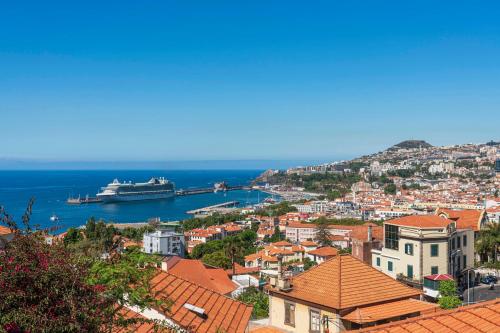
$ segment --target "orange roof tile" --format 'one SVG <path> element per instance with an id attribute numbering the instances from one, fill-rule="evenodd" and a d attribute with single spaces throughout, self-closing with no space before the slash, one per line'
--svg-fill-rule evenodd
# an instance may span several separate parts
<path id="1" fill-rule="evenodd" d="M 331 259 L 309 270 L 294 277 L 292 281 L 292 290 L 287 292 L 281 291 L 270 286 L 266 287 L 272 294 L 282 294 L 296 299 L 314 303 L 334 309 L 344 309 L 376 303 L 419 296 L 422 292 L 396 281 L 390 277 L 355 258 L 349 255 L 337 255 Z M 370 281 L 369 285 L 360 283 L 360 277 L 365 281 Z"/>
<path id="2" fill-rule="evenodd" d="M 267 326 L 263 326 L 265 327 L 261 327 L 253 329 L 250 330 L 250 333 L 281 333 L 285 332 L 275 327 Z"/>
<path id="3" fill-rule="evenodd" d="M 235 263 L 235 275 L 239 275 L 248 274 L 257 273 L 260 271 L 260 267 L 244 267 L 241 265 L 237 263 Z M 231 269 L 227 269 L 226 272 L 229 276 L 233 275 L 233 270 Z"/>
<path id="4" fill-rule="evenodd" d="M 338 250 L 337 249 L 333 247 L 326 246 L 324 247 L 318 248 L 314 250 L 309 251 L 308 254 L 324 257 L 327 257 L 334 256 L 338 254 Z"/>
<path id="5" fill-rule="evenodd" d="M 284 247 L 282 246 L 288 247 L 292 246 L 292 244 L 286 241 L 280 241 L 270 244 L 278 247 Z"/>
<path id="6" fill-rule="evenodd" d="M 8 235 L 12 233 L 12 232 L 9 228 L 2 226 L 0 226 L 0 235 Z"/>
<path id="7" fill-rule="evenodd" d="M 480 224 L 483 219 L 485 211 L 481 210 L 456 210 L 440 208 L 436 211 L 436 215 L 443 216 L 449 219 L 453 220 L 457 222 L 457 229 L 466 229 L 470 228 L 477 232 L 480 228 Z"/>
<path id="8" fill-rule="evenodd" d="M 408 226 L 422 228 L 436 228 L 449 226 L 447 225 L 453 221 L 436 215 L 411 215 L 407 216 L 390 220 L 384 222 L 384 224 L 390 224 L 402 226 Z"/>
<path id="9" fill-rule="evenodd" d="M 318 244 L 312 241 L 304 241 L 300 243 L 300 245 L 308 247 L 317 246 L 318 246 Z"/>
<path id="10" fill-rule="evenodd" d="M 218 268 L 208 268 L 199 260 L 180 259 L 173 267 L 168 269 L 168 272 L 194 283 L 198 284 L 222 294 L 227 294 L 237 289 L 235 283 L 230 280 L 225 270 Z"/>
<path id="11" fill-rule="evenodd" d="M 380 320 L 388 319 L 404 315 L 407 315 L 417 313 L 427 313 L 430 311 L 436 311 L 439 306 L 434 303 L 430 303 L 413 299 L 407 299 L 403 300 L 359 308 L 344 316 L 342 319 L 361 324 L 379 321 Z"/>
<path id="12" fill-rule="evenodd" d="M 191 332 L 203 333 L 208 332 L 215 332 L 218 330 L 229 333 L 241 333 L 245 332 L 249 322 L 252 310 L 252 306 L 232 299 L 198 284 L 190 282 L 175 275 L 164 272 L 159 272 L 151 281 L 152 290 L 156 298 L 169 300 L 173 303 L 168 312 L 164 314 L 180 326 Z M 186 303 L 205 309 L 206 318 L 200 316 L 184 307 Z"/>
<path id="13" fill-rule="evenodd" d="M 442 311 L 391 323 L 366 328 L 350 332 L 390 333 L 397 333 L 420 332 L 425 333 L 444 332 L 473 333 L 477 332 L 500 333 L 500 298 L 472 305 L 460 307 L 452 310 Z"/>

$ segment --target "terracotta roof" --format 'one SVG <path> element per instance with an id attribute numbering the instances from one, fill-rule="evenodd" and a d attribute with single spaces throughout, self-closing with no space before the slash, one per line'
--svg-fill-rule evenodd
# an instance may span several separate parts
<path id="1" fill-rule="evenodd" d="M 296 299 L 314 303 L 338 310 L 377 303 L 419 296 L 422 292 L 396 281 L 390 277 L 355 258 L 349 255 L 337 255 L 331 259 L 309 270 L 294 277 L 292 281 L 292 290 L 287 292 L 281 291 L 270 286 L 266 287 L 272 294 L 282 294 Z M 363 281 L 370 281 L 364 284 Z"/>
<path id="2" fill-rule="evenodd" d="M 445 274 L 436 274 L 432 275 L 426 276 L 424 278 L 431 280 L 438 281 L 449 280 L 453 280 L 453 278 L 451 275 Z"/>
<path id="3" fill-rule="evenodd" d="M 205 287 L 222 294 L 227 294 L 237 289 L 235 283 L 230 280 L 224 269 L 216 268 L 208 268 L 199 260 L 180 259 L 173 267 L 168 269 L 168 272 L 189 281 Z"/>
<path id="4" fill-rule="evenodd" d="M 480 228 L 480 224 L 483 218 L 484 214 L 484 210 L 456 210 L 440 208 L 436 211 L 436 215 L 443 216 L 449 219 L 453 220 L 457 222 L 457 229 L 465 229 L 470 228 L 477 232 Z"/>
<path id="5" fill-rule="evenodd" d="M 263 254 L 263 251 L 259 251 L 259 252 L 245 256 L 244 260 L 247 261 L 253 261 L 257 259 L 262 258 Z"/>
<path id="6" fill-rule="evenodd" d="M 325 247 L 317 248 L 317 249 L 309 251 L 308 254 L 324 257 L 334 256 L 338 254 L 338 250 L 336 248 L 327 246 Z"/>
<path id="7" fill-rule="evenodd" d="M 111 333 L 127 333 L 131 332 L 148 333 L 159 332 L 155 330 L 154 323 L 141 322 L 143 323 L 137 323 L 128 327 L 122 327 L 114 326 Z M 145 317 L 134 311 L 130 309 L 124 308 L 120 310 L 121 315 L 126 319 L 146 319 Z M 169 330 L 162 330 L 161 332 L 169 332 Z"/>
<path id="8" fill-rule="evenodd" d="M 435 312 L 439 306 L 438 304 L 421 301 L 414 299 L 406 299 L 398 301 L 386 303 L 360 308 L 358 308 L 345 316 L 342 317 L 342 319 L 361 324 L 379 321 L 380 320 L 388 319 L 404 315 L 407 315 L 417 313 L 427 313 L 430 311 Z"/>
<path id="9" fill-rule="evenodd" d="M 248 274 L 257 273 L 260 271 L 260 267 L 244 267 L 241 265 L 237 263 L 235 263 L 235 275 L 239 275 Z M 233 275 L 232 269 L 227 269 L 226 272 L 229 276 Z"/>
<path id="10" fill-rule="evenodd" d="M 452 310 L 442 311 L 388 324 L 371 327 L 355 331 L 358 332 L 385 333 L 401 333 L 414 332 L 429 333 L 442 332 L 475 333 L 477 332 L 500 333 L 500 298 L 497 299 L 472 305 L 460 307 Z"/>
<path id="11" fill-rule="evenodd" d="M 2 226 L 0 226 L 0 235 L 7 235 L 12 233 L 10 229 L 6 227 Z"/>
<path id="12" fill-rule="evenodd" d="M 169 310 L 165 315 L 176 323 L 190 332 L 197 332 L 201 333 L 210 332 L 215 332 L 219 330 L 229 333 L 243 333 L 247 327 L 249 322 L 252 310 L 252 306 L 232 299 L 198 284 L 190 282 L 175 275 L 164 272 L 160 272 L 151 281 L 152 290 L 156 298 L 169 300 L 173 303 Z M 184 307 L 186 303 L 205 309 L 206 318 L 200 316 Z"/>
<path id="13" fill-rule="evenodd" d="M 317 246 L 318 246 L 318 244 L 312 241 L 304 241 L 300 243 L 300 245 L 308 247 Z"/>
<path id="14" fill-rule="evenodd" d="M 292 246 L 292 244 L 286 241 L 280 241 L 270 244 L 278 247 L 282 247 L 284 246 L 288 247 Z"/>
<path id="15" fill-rule="evenodd" d="M 402 226 L 408 226 L 422 228 L 439 228 L 439 227 L 443 228 L 447 226 L 452 221 L 448 219 L 435 215 L 410 215 L 412 216 L 407 216 L 390 220 L 384 222 L 384 224 L 390 224 Z"/>

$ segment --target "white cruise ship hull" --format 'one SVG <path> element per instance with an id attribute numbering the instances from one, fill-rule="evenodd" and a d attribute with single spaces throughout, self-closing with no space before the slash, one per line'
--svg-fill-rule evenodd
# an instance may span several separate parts
<path id="1" fill-rule="evenodd" d="M 106 203 L 113 202 L 121 202 L 136 201 L 153 200 L 166 199 L 171 198 L 175 196 L 175 191 L 170 191 L 168 192 L 157 193 L 151 194 L 98 194 L 97 197 L 102 200 L 102 202 Z"/>

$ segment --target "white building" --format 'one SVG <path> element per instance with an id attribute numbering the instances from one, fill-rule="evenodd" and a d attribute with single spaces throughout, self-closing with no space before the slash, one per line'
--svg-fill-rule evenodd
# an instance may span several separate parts
<path id="1" fill-rule="evenodd" d="M 145 253 L 165 255 L 175 255 L 183 257 L 185 248 L 185 239 L 183 233 L 177 233 L 173 231 L 169 230 L 157 230 L 151 233 L 145 233 L 143 236 L 143 250 Z"/>

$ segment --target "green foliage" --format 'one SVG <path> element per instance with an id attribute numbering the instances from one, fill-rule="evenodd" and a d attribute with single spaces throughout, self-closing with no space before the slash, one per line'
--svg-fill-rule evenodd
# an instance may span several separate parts
<path id="1" fill-rule="evenodd" d="M 321 246 L 330 246 L 332 245 L 332 241 L 330 239 L 329 225 L 325 219 L 317 219 L 316 222 L 316 226 L 315 230 L 316 230 L 315 238 L 314 240 Z"/>
<path id="2" fill-rule="evenodd" d="M 304 267 L 304 271 L 306 271 L 313 267 L 317 265 L 317 263 L 309 258 L 307 256 L 303 261 Z"/>
<path id="3" fill-rule="evenodd" d="M 242 302 L 253 305 L 254 306 L 252 314 L 252 318 L 254 319 L 267 318 L 269 315 L 269 297 L 264 293 L 260 291 L 255 287 L 251 286 L 251 287 L 247 288 L 243 293 L 239 295 L 237 299 Z"/>
<path id="4" fill-rule="evenodd" d="M 281 232 L 279 228 L 279 226 L 276 226 L 274 230 L 274 232 L 272 236 L 268 238 L 268 241 L 272 243 L 280 241 L 284 239 L 284 237 Z"/>
<path id="5" fill-rule="evenodd" d="M 94 243 L 105 252 L 109 252 L 113 245 L 113 238 L 117 233 L 116 229 L 112 225 L 108 225 L 103 221 L 101 220 L 97 222 L 95 220 L 92 216 L 87 222 L 85 228 L 83 231 L 85 235 L 86 239 Z"/>
<path id="6" fill-rule="evenodd" d="M 457 291 L 456 282 L 452 280 L 445 281 L 441 281 L 439 287 L 439 291 L 440 295 L 438 301 L 438 303 L 442 309 L 452 309 L 457 307 L 461 305 L 461 302 L 457 295 Z"/>
<path id="7" fill-rule="evenodd" d="M 138 228 L 127 227 L 121 230 L 117 230 L 117 233 L 122 236 L 130 239 L 136 241 L 141 241 L 143 238 L 144 233 L 151 232 L 155 230 L 154 226 L 148 225 L 147 225 L 142 227 Z"/>
<path id="8" fill-rule="evenodd" d="M 291 203 L 286 201 L 284 201 L 277 204 L 270 205 L 263 208 L 258 211 L 257 213 L 261 215 L 273 216 L 276 217 L 282 215 L 283 215 L 289 212 L 293 212 L 297 211 L 297 208 L 291 205 Z"/>
<path id="9" fill-rule="evenodd" d="M 480 254 L 483 261 L 488 261 L 488 258 L 491 258 L 494 264 L 497 260 L 497 256 L 500 246 L 500 223 L 489 223 L 485 228 L 481 230 L 478 238 L 476 241 L 475 247 L 476 251 Z"/>
<path id="10" fill-rule="evenodd" d="M 413 169 L 397 169 L 399 170 L 394 170 L 388 171 L 388 175 L 393 176 L 395 176 L 403 178 L 408 178 L 412 177 L 415 173 L 415 170 Z"/>
<path id="11" fill-rule="evenodd" d="M 202 257 L 202 261 L 206 264 L 211 266 L 218 267 L 226 269 L 230 269 L 232 265 L 231 264 L 231 259 L 225 254 L 224 250 L 220 250 L 215 252 L 206 254 Z"/>
<path id="12" fill-rule="evenodd" d="M 65 245 L 77 243 L 83 239 L 83 237 L 80 230 L 72 227 L 68 229 L 64 238 L 64 243 Z"/>
<path id="13" fill-rule="evenodd" d="M 392 194 L 392 195 L 396 194 L 397 188 L 395 184 L 391 183 L 385 186 L 384 191 L 385 194 Z"/>
<path id="14" fill-rule="evenodd" d="M 204 255 L 216 252 L 223 249 L 223 242 L 220 240 L 213 240 L 215 241 L 210 241 L 206 243 L 202 243 L 195 246 L 192 251 L 191 254 L 191 258 L 196 259 L 201 259 Z"/>
<path id="15" fill-rule="evenodd" d="M 339 190 L 335 189 L 334 190 L 328 191 L 327 194 L 327 199 L 332 201 L 334 200 L 342 197 L 342 195 Z"/>
<path id="16" fill-rule="evenodd" d="M 182 228 L 186 231 L 198 228 L 204 228 L 209 226 L 218 225 L 239 220 L 245 217 L 238 213 L 226 214 L 222 214 L 216 213 L 208 217 L 202 218 L 193 218 L 182 221 Z"/>
<path id="17" fill-rule="evenodd" d="M 136 306 L 142 309 L 149 308 L 155 306 L 166 310 L 170 304 L 156 300 L 150 291 L 150 281 L 156 272 L 156 267 L 160 262 L 159 257 L 142 253 L 139 248 L 127 249 L 122 255 L 117 253 L 107 260 L 101 260 L 95 261 L 90 269 L 87 281 L 88 284 L 102 287 L 103 291 L 104 297 L 109 300 L 115 305 L 108 308 L 108 318 L 113 318 L 109 326 L 126 324 L 126 318 L 119 312 L 125 305 Z"/>

